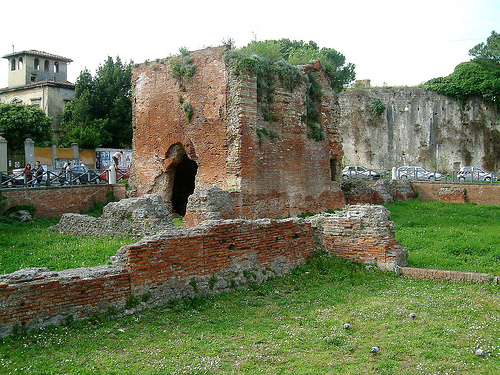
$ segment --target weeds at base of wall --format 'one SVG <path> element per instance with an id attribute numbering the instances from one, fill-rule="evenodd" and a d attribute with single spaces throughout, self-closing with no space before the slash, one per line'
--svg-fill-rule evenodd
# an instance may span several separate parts
<path id="1" fill-rule="evenodd" d="M 126 309 L 130 309 L 135 307 L 139 305 L 142 302 L 147 302 L 151 297 L 151 293 L 147 293 L 140 295 L 127 294 L 126 299 L 125 307 Z"/>
<path id="2" fill-rule="evenodd" d="M 218 280 L 217 278 L 213 273 L 208 282 L 208 287 L 209 285 L 210 290 L 214 290 L 213 289 Z"/>
<path id="3" fill-rule="evenodd" d="M 193 276 L 189 282 L 189 284 L 193 289 L 195 293 L 198 293 L 198 288 L 197 283 L 195 278 Z"/>

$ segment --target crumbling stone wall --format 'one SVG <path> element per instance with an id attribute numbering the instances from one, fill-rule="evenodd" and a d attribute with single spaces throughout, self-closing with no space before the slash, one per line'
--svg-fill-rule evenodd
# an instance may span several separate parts
<path id="1" fill-rule="evenodd" d="M 350 205 L 334 214 L 324 214 L 315 216 L 310 219 L 315 230 L 316 244 L 339 256 L 365 263 L 375 263 L 382 269 L 394 269 L 396 265 L 401 266 L 407 266 L 407 251 L 395 240 L 395 224 L 389 220 L 390 213 L 384 206 L 366 205 Z"/>
<path id="2" fill-rule="evenodd" d="M 217 187 L 209 187 L 207 188 L 200 188 L 195 190 L 188 200 L 188 211 L 183 220 L 185 226 L 192 227 L 197 225 L 203 221 L 208 220 L 214 220 L 235 219 L 235 212 L 231 195 L 227 190 L 223 190 Z"/>
<path id="3" fill-rule="evenodd" d="M 323 97 L 320 106 L 321 123 L 326 133 L 326 140 L 319 142 L 308 138 L 309 126 L 301 119 L 307 111 L 304 100 L 307 85 L 303 81 L 293 92 L 277 83 L 270 111 L 278 117 L 276 122 L 265 121 L 258 105 L 256 76 L 243 72 L 231 72 L 223 61 L 224 47 L 191 52 L 190 57 L 197 70 L 192 78 L 173 78 L 170 60 L 141 64 L 133 68 L 134 114 L 133 162 L 130 183 L 137 186 L 137 195 L 159 192 L 167 202 L 172 198 L 175 173 L 185 155 L 198 164 L 194 188 L 199 189 L 215 186 L 231 192 L 236 217 L 251 219 L 267 217 L 287 217 L 308 211 L 317 212 L 342 206 L 345 202 L 338 181 L 342 152 L 337 127 L 340 112 L 337 97 L 332 91 L 319 64 L 309 68 L 322 85 Z M 187 120 L 180 101 L 191 103 L 193 114 L 191 120 Z M 259 128 L 277 136 L 270 137 L 258 132 Z"/>
<path id="4" fill-rule="evenodd" d="M 361 179 L 344 180 L 341 185 L 347 204 L 354 204 L 364 203 L 373 204 L 390 204 L 394 203 L 394 199 L 401 200 L 410 200 L 415 198 L 415 194 L 411 182 L 408 180 L 393 180 L 381 179 L 374 183 L 368 183 Z"/>
<path id="5" fill-rule="evenodd" d="M 420 87 L 400 88 L 349 89 L 339 94 L 341 113 L 339 128 L 345 157 L 343 161 L 344 165 L 363 165 L 370 169 L 388 169 L 405 165 L 420 165 L 431 170 L 437 169 L 447 171 L 458 170 L 461 166 L 474 165 L 482 167 L 484 158 L 491 149 L 490 133 L 492 129 L 500 130 L 500 125 L 496 112 L 479 98 L 468 99 L 464 105 L 449 97 Z M 379 101 L 387 108 L 379 117 L 373 113 L 373 101 Z"/>
<path id="6" fill-rule="evenodd" d="M 335 215 L 322 215 L 306 220 L 297 218 L 280 220 L 264 219 L 252 221 L 241 220 L 207 221 L 193 228 L 171 228 L 123 247 L 112 258 L 111 265 L 54 272 L 46 269 L 28 269 L 0 276 L 0 337 L 9 336 L 15 329 L 28 330 L 90 317 L 94 313 L 107 311 L 111 308 L 123 309 L 134 299 L 141 303 L 123 313 L 130 313 L 145 308 L 162 305 L 174 298 L 184 298 L 233 290 L 248 283 L 260 283 L 271 277 L 283 274 L 308 260 L 313 254 L 315 247 L 320 246 L 339 255 L 364 262 L 374 263 L 385 269 L 406 265 L 406 252 L 395 242 L 393 223 L 388 220 L 388 212 L 384 207 L 366 206 L 352 206 Z"/>
<path id="7" fill-rule="evenodd" d="M 54 272 L 46 269 L 28 269 L 0 276 L 0 337 L 8 336 L 15 330 L 27 330 L 52 325 L 60 325 L 67 321 L 88 318 L 94 313 L 107 311 L 111 307 L 123 310 L 132 295 L 143 301 L 136 309 L 161 305 L 173 298 L 183 298 L 232 290 L 248 283 L 262 282 L 277 275 L 282 275 L 311 257 L 314 250 L 311 227 L 289 219 L 285 220 L 235 221 L 207 221 L 195 228 L 173 228 L 151 237 L 146 237 L 138 242 L 124 247 L 113 257 L 111 265 Z"/>
<path id="8" fill-rule="evenodd" d="M 117 236 L 126 234 L 131 236 L 140 237 L 147 235 L 152 235 L 174 226 L 173 220 L 170 218 L 171 211 L 159 194 L 148 194 L 141 197 L 123 199 L 117 202 L 111 202 L 104 206 L 102 217 L 91 217 L 87 215 L 75 214 L 63 214 L 60 221 L 57 225 L 50 227 L 49 230 L 55 230 L 62 233 L 86 236 Z"/>

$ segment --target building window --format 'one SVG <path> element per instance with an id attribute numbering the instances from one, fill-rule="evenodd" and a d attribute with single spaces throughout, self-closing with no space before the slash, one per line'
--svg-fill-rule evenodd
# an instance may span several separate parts
<path id="1" fill-rule="evenodd" d="M 49 71 L 49 62 L 50 61 L 46 60 L 44 62 L 44 71 Z"/>
<path id="2" fill-rule="evenodd" d="M 56 62 L 54 64 L 54 73 L 59 73 L 59 64 L 60 63 Z"/>
<path id="3" fill-rule="evenodd" d="M 30 78 L 31 82 L 36 82 L 36 76 L 37 78 L 36 74 L 31 74 L 31 77 Z"/>
<path id="4" fill-rule="evenodd" d="M 16 70 L 16 61 L 17 60 L 13 59 L 11 61 L 11 69 L 12 71 Z"/>
<path id="5" fill-rule="evenodd" d="M 19 70 L 23 69 L 23 59 L 21 56 L 18 61 L 18 68 Z"/>
<path id="6" fill-rule="evenodd" d="M 36 106 L 34 107 L 40 108 L 41 106 L 41 98 L 31 98 L 30 101 L 31 101 L 31 105 Z"/>
<path id="7" fill-rule="evenodd" d="M 22 104 L 23 102 L 20 98 L 16 97 L 15 98 L 11 100 L 11 104 Z"/>
<path id="8" fill-rule="evenodd" d="M 40 68 L 40 63 L 38 58 L 35 58 L 34 61 L 34 68 L 35 70 L 39 70 Z"/>

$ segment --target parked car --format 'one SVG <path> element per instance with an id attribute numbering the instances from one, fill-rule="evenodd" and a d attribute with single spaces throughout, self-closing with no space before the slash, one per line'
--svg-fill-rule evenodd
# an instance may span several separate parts
<path id="1" fill-rule="evenodd" d="M 117 181 L 124 180 L 129 178 L 129 168 L 119 168 L 116 170 L 117 176 Z M 101 179 L 103 180 L 107 180 L 108 178 L 108 173 L 109 169 L 108 169 L 101 174 Z"/>
<path id="2" fill-rule="evenodd" d="M 366 179 L 373 180 L 378 179 L 381 177 L 379 173 L 368 169 L 362 166 L 346 166 L 342 171 L 342 178 L 345 179 L 355 179 L 353 178 Z"/>
<path id="3" fill-rule="evenodd" d="M 22 180 L 17 179 L 12 176 L 9 175 L 2 172 L 1 175 L 1 180 L 2 188 L 7 187 L 22 186 L 24 183 L 24 179 Z"/>
<path id="4" fill-rule="evenodd" d="M 457 179 L 460 181 L 493 181 L 497 181 L 497 176 L 492 173 L 486 172 L 482 169 L 477 167 L 468 166 L 466 167 L 462 167 L 457 173 Z"/>
<path id="5" fill-rule="evenodd" d="M 414 166 L 406 166 L 397 168 L 397 175 L 399 179 L 406 179 L 426 181 L 430 181 L 439 180 L 444 177 L 441 173 L 437 172 L 433 172 L 429 171 L 422 167 Z"/>
<path id="6" fill-rule="evenodd" d="M 99 184 L 101 181 L 101 176 L 92 169 L 86 166 L 79 165 L 79 166 L 70 167 L 66 173 L 62 172 L 59 173 L 59 182 L 62 184 L 81 184 L 92 183 Z"/>

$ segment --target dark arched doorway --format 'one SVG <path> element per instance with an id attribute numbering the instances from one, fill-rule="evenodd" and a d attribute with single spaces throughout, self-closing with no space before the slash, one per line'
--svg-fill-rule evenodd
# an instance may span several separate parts
<path id="1" fill-rule="evenodd" d="M 193 193 L 195 186 L 195 179 L 198 166 L 196 162 L 191 160 L 185 153 L 180 163 L 176 166 L 171 201 L 174 210 L 178 215 L 184 216 L 186 212 L 186 206 L 188 201 L 188 197 Z"/>

